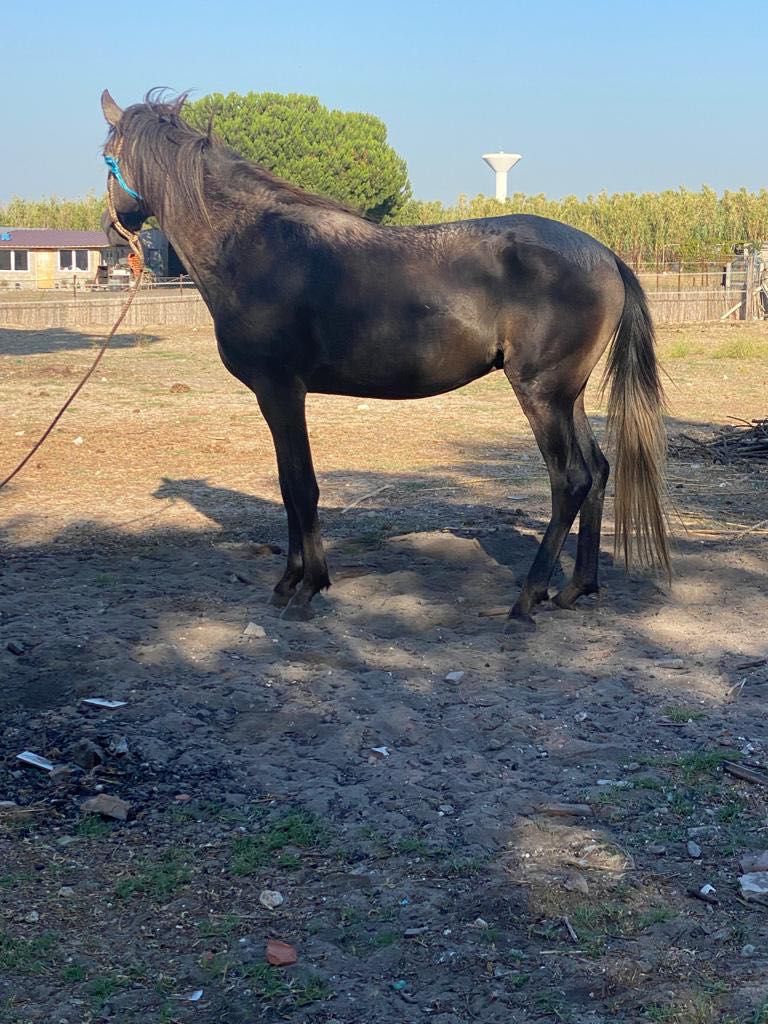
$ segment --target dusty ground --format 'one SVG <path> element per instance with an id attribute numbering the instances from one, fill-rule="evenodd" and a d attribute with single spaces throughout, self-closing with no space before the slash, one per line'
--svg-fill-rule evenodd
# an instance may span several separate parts
<path id="1" fill-rule="evenodd" d="M 208 331 L 122 338 L 40 455 L 1 497 L 4 572 L 0 580 L 0 799 L 19 805 L 0 810 L 0 1020 L 21 1024 L 306 1021 L 322 1024 L 665 1021 L 677 1024 L 768 1021 L 768 919 L 765 906 L 739 899 L 739 856 L 768 848 L 767 791 L 722 772 L 722 760 L 767 765 L 766 473 L 752 467 L 671 461 L 677 577 L 672 593 L 612 567 L 608 509 L 601 602 L 570 613 L 541 608 L 534 636 L 506 635 L 498 606 L 509 604 L 535 550 L 548 504 L 546 476 L 529 430 L 500 373 L 438 400 L 402 403 L 313 398 L 310 417 L 334 585 L 311 624 L 284 624 L 265 602 L 283 561 L 258 545 L 284 545 L 285 530 L 271 446 L 254 400 L 220 366 Z M 768 330 L 703 327 L 662 332 L 661 351 L 670 375 L 670 433 L 708 431 L 728 418 L 766 416 Z M 0 333 L 2 470 L 16 463 L 85 367 L 95 339 L 72 332 Z M 79 804 L 100 791 L 131 802 L 128 822 L 82 814 Z M 270 936 L 297 947 L 296 967 L 269 967 L 263 952 Z M 64 766 L 52 775 L 15 760 L 26 749 Z M 583 813 L 556 818 L 540 809 L 557 802 L 588 804 Z M 119 710 L 93 709 L 79 701 L 90 695 L 127 701 Z M 262 889 L 279 890 L 285 901 L 273 911 L 258 902 Z M 716 887 L 715 905 L 688 895 L 707 882 Z M 263 627 L 264 637 L 244 638 L 249 621 Z"/>

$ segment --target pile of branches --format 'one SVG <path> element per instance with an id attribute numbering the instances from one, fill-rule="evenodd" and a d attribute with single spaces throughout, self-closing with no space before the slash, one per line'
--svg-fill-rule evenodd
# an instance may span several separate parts
<path id="1" fill-rule="evenodd" d="M 740 461 L 749 460 L 768 462 L 768 418 L 743 422 L 744 426 L 727 426 L 722 428 L 711 439 L 703 440 L 687 434 L 680 434 L 670 445 L 670 453 L 679 458 L 705 458 L 714 463 L 729 464 Z"/>

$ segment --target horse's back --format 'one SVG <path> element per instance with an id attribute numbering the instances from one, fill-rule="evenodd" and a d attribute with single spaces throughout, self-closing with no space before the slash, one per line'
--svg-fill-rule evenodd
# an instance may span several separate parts
<path id="1" fill-rule="evenodd" d="M 588 233 L 557 220 L 528 214 L 511 214 L 507 215 L 452 222 L 427 226 L 423 230 L 443 238 L 444 242 L 455 241 L 460 245 L 462 240 L 485 239 L 495 248 L 511 245 L 546 250 L 565 260 L 579 265 L 588 272 L 601 264 L 616 268 L 616 256 L 609 248 Z"/>

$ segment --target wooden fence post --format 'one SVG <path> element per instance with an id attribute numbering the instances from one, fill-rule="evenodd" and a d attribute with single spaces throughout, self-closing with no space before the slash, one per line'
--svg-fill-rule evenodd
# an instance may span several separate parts
<path id="1" fill-rule="evenodd" d="M 740 313 L 740 320 L 746 320 L 753 319 L 753 300 L 755 272 L 755 258 L 754 254 L 750 253 L 745 256 L 745 278 L 742 305 Z"/>

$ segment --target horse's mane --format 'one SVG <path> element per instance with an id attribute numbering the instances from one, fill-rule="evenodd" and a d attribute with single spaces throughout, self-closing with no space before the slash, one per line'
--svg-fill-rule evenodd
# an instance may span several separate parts
<path id="1" fill-rule="evenodd" d="M 229 164 L 227 176 L 218 175 L 214 191 L 238 196 L 245 200 L 256 191 L 267 193 L 271 205 L 298 205 L 343 212 L 360 217 L 360 212 L 332 199 L 311 193 L 281 179 L 266 169 L 246 159 L 216 138 L 210 127 L 206 133 L 199 132 L 183 120 L 182 111 L 188 97 L 186 92 L 165 100 L 166 89 L 152 89 L 145 97 L 144 102 L 126 108 L 117 127 L 110 128 L 107 144 L 120 141 L 122 156 L 134 179 L 134 186 L 140 194 L 169 196 L 169 191 L 188 208 L 207 213 L 212 197 L 212 188 L 206 189 L 206 154 L 210 156 L 209 163 Z"/>

